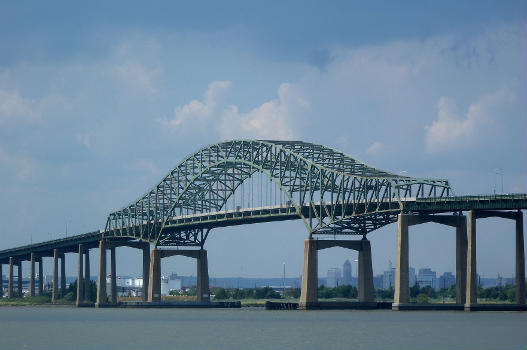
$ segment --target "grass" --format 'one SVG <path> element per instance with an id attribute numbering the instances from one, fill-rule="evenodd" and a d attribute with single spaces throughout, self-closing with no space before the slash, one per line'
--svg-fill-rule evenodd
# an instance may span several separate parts
<path id="1" fill-rule="evenodd" d="M 0 301 L 0 306 L 29 306 L 47 304 L 51 304 L 51 298 L 47 296 L 36 296 L 38 297 L 10 298 L 12 299 L 5 298 L 1 298 Z"/>
<path id="2" fill-rule="evenodd" d="M 23 297 L 19 297 L 8 299 L 10 298 L 0 298 L 0 306 L 26 306 L 47 305 L 71 305 L 75 304 L 75 301 L 71 301 L 69 297 L 62 298 L 57 300 L 53 303 L 51 301 L 51 297 L 46 295 L 42 296 L 30 297 L 29 296 Z"/>

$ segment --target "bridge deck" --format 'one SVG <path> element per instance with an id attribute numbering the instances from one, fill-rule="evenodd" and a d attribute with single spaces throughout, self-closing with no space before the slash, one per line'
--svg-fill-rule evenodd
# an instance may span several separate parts
<path id="1" fill-rule="evenodd" d="M 421 213 L 440 213 L 473 210 L 514 210 L 527 209 L 527 194 L 512 194 L 506 195 L 458 196 L 451 197 L 422 199 L 408 198 L 401 202 L 401 206 L 396 201 L 385 203 L 387 212 L 396 215 L 402 211 Z M 237 210 L 230 210 L 212 213 L 189 215 L 178 217 L 170 221 L 171 227 L 180 229 L 199 226 L 208 228 L 232 226 L 251 223 L 290 220 L 295 220 L 301 217 L 294 206 L 279 205 L 254 208 L 249 208 Z M 10 257 L 20 260 L 28 260 L 31 252 L 43 257 L 48 256 L 53 256 L 53 249 L 59 249 L 63 252 L 77 252 L 78 244 L 85 244 L 95 248 L 105 232 L 101 230 L 82 234 L 8 249 L 0 251 L 0 263 L 8 263 Z M 304 215 L 308 213 L 310 207 L 306 206 L 301 209 Z M 131 240 L 131 237 L 114 237 L 111 239 Z M 323 203 L 324 206 L 331 208 L 332 203 Z M 322 205 L 317 203 L 316 208 Z M 393 206 L 397 203 L 397 209 Z"/>

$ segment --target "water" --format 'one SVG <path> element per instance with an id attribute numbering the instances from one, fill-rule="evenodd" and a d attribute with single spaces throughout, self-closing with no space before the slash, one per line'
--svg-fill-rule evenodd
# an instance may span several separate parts
<path id="1" fill-rule="evenodd" d="M 0 307 L 0 349 L 41 349 L 63 349 L 67 348 L 86 349 L 249 349 L 269 348 L 274 349 L 446 349 L 526 349 L 526 325 L 527 313 L 511 312 L 393 312 L 389 310 L 361 311 L 340 310 L 336 311 L 268 311 L 248 308 L 236 309 L 84 309 L 53 307 Z"/>

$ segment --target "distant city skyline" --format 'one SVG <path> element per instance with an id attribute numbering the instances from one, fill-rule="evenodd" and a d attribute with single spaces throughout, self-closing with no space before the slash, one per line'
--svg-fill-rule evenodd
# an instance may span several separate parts
<path id="1" fill-rule="evenodd" d="M 450 179 L 456 195 L 527 192 L 527 147 L 525 129 L 527 72 L 527 4 L 524 0 L 501 1 L 347 2 L 291 1 L 286 4 L 263 2 L 169 2 L 124 4 L 120 2 L 50 3 L 0 2 L 0 219 L 2 223 L 0 250 L 105 228 L 107 214 L 139 198 L 177 164 L 199 148 L 227 139 L 259 139 L 304 140 L 333 147 L 377 168 L 408 176 Z M 208 250 L 209 273 L 215 276 L 281 276 L 285 261 L 287 276 L 298 276 L 302 270 L 303 244 L 309 233 L 301 220 L 212 229 L 204 247 Z M 501 219 L 478 220 L 477 265 L 480 276 L 512 275 L 514 271 L 514 222 Z M 427 266 L 438 273 L 455 270 L 455 230 L 433 223 L 410 228 L 410 266 Z M 374 274 L 382 274 L 389 260 L 395 261 L 395 223 L 370 233 Z M 329 268 L 357 259 L 356 252 L 333 248 L 319 252 L 319 276 L 324 276 Z M 142 270 L 140 253 L 131 248 L 117 248 L 117 273 L 136 275 Z M 162 270 L 188 275 L 197 271 L 193 259 L 169 258 L 162 262 Z M 76 256 L 66 253 L 66 273 L 75 274 Z M 95 248 L 91 252 L 91 271 L 96 271 L 97 256 Z M 44 273 L 51 272 L 50 260 L 44 259 Z"/>

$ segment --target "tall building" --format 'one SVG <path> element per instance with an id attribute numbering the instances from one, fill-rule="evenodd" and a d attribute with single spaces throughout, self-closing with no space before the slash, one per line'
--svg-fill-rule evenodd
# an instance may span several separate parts
<path id="1" fill-rule="evenodd" d="M 384 271 L 383 276 L 382 288 L 384 289 L 388 289 L 391 287 L 395 287 L 395 268 L 391 268 L 388 270 Z M 415 270 L 413 267 L 409 267 L 409 287 L 411 287 L 415 285 L 416 281 L 416 277 Z"/>
<path id="2" fill-rule="evenodd" d="M 383 287 L 383 282 L 384 276 L 381 274 L 377 275 L 376 274 L 373 278 L 374 288 L 377 289 L 382 289 Z"/>
<path id="3" fill-rule="evenodd" d="M 388 270 L 384 271 L 383 276 L 383 289 L 389 289 L 390 287 L 394 287 L 395 283 L 394 276 L 395 278 L 395 268 L 391 268 Z"/>
<path id="4" fill-rule="evenodd" d="M 420 288 L 422 288 L 426 286 L 430 286 L 434 289 L 438 289 L 437 283 L 436 272 L 431 270 L 430 268 L 420 268 L 418 274 L 417 278 L 417 282 Z"/>
<path id="5" fill-rule="evenodd" d="M 182 288 L 182 277 L 181 277 L 174 273 L 173 273 L 169 276 L 168 281 L 168 285 L 169 291 L 176 290 L 181 290 Z"/>
<path id="6" fill-rule="evenodd" d="M 345 285 L 352 285 L 352 265 L 350 261 L 348 260 L 346 260 L 343 265 L 343 271 L 342 269 L 343 274 L 342 279 L 342 284 Z"/>
<path id="7" fill-rule="evenodd" d="M 416 277 L 415 268 L 411 267 L 409 267 L 409 287 L 413 287 L 416 283 Z"/>
<path id="8" fill-rule="evenodd" d="M 438 288 L 440 289 L 444 288 L 448 288 L 456 283 L 456 277 L 450 272 L 444 272 L 439 278 Z"/>
<path id="9" fill-rule="evenodd" d="M 342 284 L 341 272 L 340 268 L 329 268 L 327 272 L 327 279 L 326 284 L 327 282 L 327 287 L 332 288 L 334 288 Z"/>

